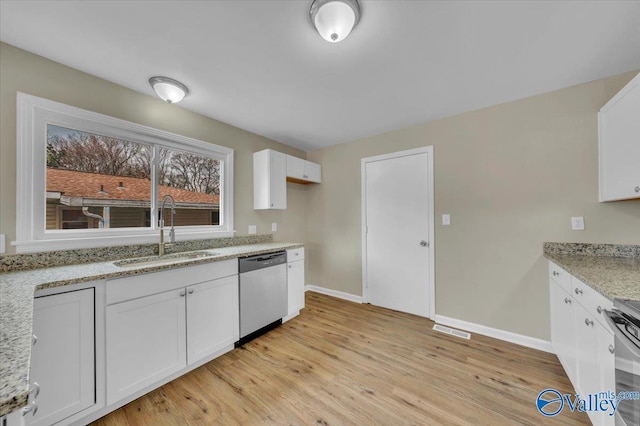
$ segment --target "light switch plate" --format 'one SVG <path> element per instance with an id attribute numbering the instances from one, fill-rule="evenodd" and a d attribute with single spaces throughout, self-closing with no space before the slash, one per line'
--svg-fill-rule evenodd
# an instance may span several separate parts
<path id="1" fill-rule="evenodd" d="M 5 234 L 0 234 L 0 254 L 4 254 L 6 251 L 6 239 Z"/>
<path id="2" fill-rule="evenodd" d="M 256 234 L 257 230 L 257 229 L 256 225 L 249 225 L 248 230 L 248 234 Z"/>
<path id="3" fill-rule="evenodd" d="M 585 229 L 584 218 L 582 217 L 572 217 L 571 220 L 572 230 L 583 230 Z"/>
<path id="4" fill-rule="evenodd" d="M 450 214 L 442 214 L 442 225 L 446 226 L 450 225 Z"/>
<path id="5" fill-rule="evenodd" d="M 277 232 L 277 223 L 272 223 L 271 231 L 273 232 Z"/>

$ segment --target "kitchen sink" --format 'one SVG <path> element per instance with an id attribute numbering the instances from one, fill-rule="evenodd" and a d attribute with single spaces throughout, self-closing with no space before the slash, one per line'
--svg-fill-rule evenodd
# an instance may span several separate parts
<path id="1" fill-rule="evenodd" d="M 200 252 L 179 253 L 160 256 L 153 256 L 129 260 L 125 260 L 114 262 L 114 265 L 123 268 L 146 267 L 159 266 L 179 262 L 192 260 L 209 258 L 217 256 L 220 253 L 207 251 L 198 251 Z"/>

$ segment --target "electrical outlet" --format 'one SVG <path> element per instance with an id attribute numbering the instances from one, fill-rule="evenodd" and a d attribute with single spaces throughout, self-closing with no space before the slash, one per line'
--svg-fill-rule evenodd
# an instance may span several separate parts
<path id="1" fill-rule="evenodd" d="M 257 230 L 257 229 L 256 225 L 249 225 L 248 230 L 248 234 L 256 234 Z"/>
<path id="2" fill-rule="evenodd" d="M 272 223 L 272 227 L 271 228 L 272 232 L 277 232 L 277 223 Z"/>
<path id="3" fill-rule="evenodd" d="M 450 214 L 442 214 L 442 225 L 446 226 L 450 225 Z"/>
<path id="4" fill-rule="evenodd" d="M 571 220 L 572 230 L 583 230 L 585 229 L 584 218 L 582 217 L 572 217 Z"/>

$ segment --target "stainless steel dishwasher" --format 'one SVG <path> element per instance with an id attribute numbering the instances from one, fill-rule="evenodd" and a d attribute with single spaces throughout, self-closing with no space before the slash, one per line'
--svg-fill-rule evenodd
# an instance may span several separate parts
<path id="1" fill-rule="evenodd" d="M 287 313 L 287 286 L 286 251 L 239 258 L 239 289 L 240 311 L 240 340 L 236 343 L 237 347 L 281 324 L 283 318 Z"/>

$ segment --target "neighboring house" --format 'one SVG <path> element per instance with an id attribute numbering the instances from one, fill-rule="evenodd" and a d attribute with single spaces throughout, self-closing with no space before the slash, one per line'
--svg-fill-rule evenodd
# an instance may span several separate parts
<path id="1" fill-rule="evenodd" d="M 149 179 L 107 175 L 59 169 L 47 168 L 46 179 L 47 202 L 46 213 L 46 230 L 98 228 L 101 221 L 105 228 L 141 227 L 150 227 L 150 208 L 151 186 Z M 158 200 L 169 194 L 174 198 L 176 205 L 176 212 L 174 220 L 176 226 L 193 225 L 219 225 L 219 196 L 159 185 Z"/>

